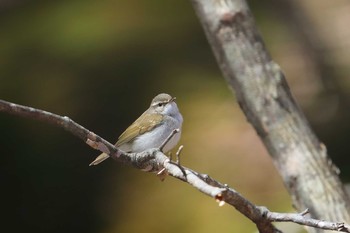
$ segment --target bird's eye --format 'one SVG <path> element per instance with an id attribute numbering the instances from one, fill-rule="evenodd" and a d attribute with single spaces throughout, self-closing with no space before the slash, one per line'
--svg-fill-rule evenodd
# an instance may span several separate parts
<path id="1" fill-rule="evenodd" d="M 161 107 L 163 104 L 162 103 L 158 103 L 158 107 Z"/>

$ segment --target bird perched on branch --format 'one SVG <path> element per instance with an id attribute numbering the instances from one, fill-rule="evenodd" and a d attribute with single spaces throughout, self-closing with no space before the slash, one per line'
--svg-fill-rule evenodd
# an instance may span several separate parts
<path id="1" fill-rule="evenodd" d="M 151 148 L 159 148 L 163 145 L 162 151 L 165 153 L 174 148 L 180 139 L 181 135 L 181 130 L 183 119 L 175 101 L 176 97 L 172 97 L 168 94 L 163 93 L 154 97 L 148 109 L 134 122 L 120 135 L 115 145 L 118 149 L 129 153 L 133 152 L 135 153 L 144 151 Z M 102 162 L 110 156 L 105 153 L 101 153 L 90 165 L 96 165 Z M 170 139 L 164 146 L 163 144 L 176 128 L 180 131 L 174 135 Z"/>

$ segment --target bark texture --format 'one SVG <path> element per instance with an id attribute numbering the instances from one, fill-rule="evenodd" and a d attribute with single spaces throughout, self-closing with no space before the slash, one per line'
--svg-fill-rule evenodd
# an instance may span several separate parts
<path id="1" fill-rule="evenodd" d="M 194 8 L 200 20 L 213 51 L 226 80 L 231 88 L 233 89 L 238 101 L 248 120 L 253 126 L 265 145 L 273 159 L 274 163 L 282 177 L 287 188 L 292 197 L 295 208 L 299 211 L 308 208 L 313 218 L 350 222 L 350 203 L 338 176 L 338 170 L 332 163 L 327 154 L 326 147 L 320 142 L 311 129 L 308 122 L 294 100 L 284 76 L 280 68 L 271 58 L 256 27 L 253 17 L 245 1 L 241 0 L 192 0 Z"/>

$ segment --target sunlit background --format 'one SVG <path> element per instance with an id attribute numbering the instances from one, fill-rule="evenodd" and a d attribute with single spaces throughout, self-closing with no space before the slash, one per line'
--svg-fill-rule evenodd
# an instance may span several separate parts
<path id="1" fill-rule="evenodd" d="M 221 75 L 199 23 L 189 1 L 135 0 L 123 1 L 101 0 L 70 0 L 52 1 L 0 0 L 0 99 L 39 108 L 69 117 L 112 142 L 116 141 L 118 135 L 142 113 L 156 94 L 166 92 L 177 97 L 177 102 L 185 119 L 181 143 L 185 146 L 182 156 L 183 165 L 211 176 L 223 183 L 227 183 L 255 203 L 276 211 L 293 211 L 291 201 L 271 160 L 252 127 L 247 122 Z M 109 160 L 96 167 L 87 166 L 99 154 L 65 131 L 40 122 L 14 117 L 0 112 L 0 155 L 1 209 L 0 228 L 2 232 L 112 233 L 117 232 L 189 232 L 193 233 L 226 232 L 255 232 L 255 226 L 230 206 L 219 207 L 215 201 L 183 183 L 170 177 L 162 182 L 153 174 L 145 173 Z M 326 145 L 334 161 L 342 169 L 341 178 L 345 181 L 350 181 L 349 159 L 350 117 L 349 91 L 350 29 L 350 3 L 344 0 L 332 1 L 321 0 L 297 1 L 250 1 L 260 30 L 272 55 L 284 70 L 292 90 L 319 137 Z M 294 225 L 285 224 L 286 232 L 294 232 Z"/>

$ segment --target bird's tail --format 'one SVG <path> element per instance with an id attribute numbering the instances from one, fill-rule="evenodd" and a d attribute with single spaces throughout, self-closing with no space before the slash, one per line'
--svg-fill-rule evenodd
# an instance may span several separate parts
<path id="1" fill-rule="evenodd" d="M 89 164 L 89 166 L 96 165 L 97 165 L 105 160 L 109 158 L 109 155 L 105 153 L 103 153 L 99 155 L 94 161 Z"/>

